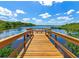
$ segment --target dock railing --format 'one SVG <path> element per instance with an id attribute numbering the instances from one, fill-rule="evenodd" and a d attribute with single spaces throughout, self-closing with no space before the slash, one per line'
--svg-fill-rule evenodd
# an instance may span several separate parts
<path id="1" fill-rule="evenodd" d="M 66 57 L 72 58 L 76 58 L 79 57 L 79 39 L 73 37 L 68 35 L 59 33 L 52 31 L 50 30 L 52 29 L 46 29 L 47 33 L 46 31 L 46 36 L 48 36 L 48 38 L 52 40 L 54 43 L 54 44 L 57 48 L 58 49 L 59 49 L 62 54 Z"/>
<path id="2" fill-rule="evenodd" d="M 22 53 L 24 53 L 24 52 L 27 48 L 25 47 L 29 45 L 32 38 L 33 38 L 33 34 L 32 30 L 25 32 L 11 36 L 0 40 L 0 50 L 2 50 L 7 46 L 10 45 L 15 41 L 20 38 L 21 38 L 25 41 L 24 42 L 19 44 L 19 46 L 10 53 L 7 57 L 11 57 L 9 58 L 13 57 L 11 58 L 16 57 L 17 57 L 21 50 L 22 50 Z M 27 43 L 27 36 L 29 33 L 29 38 Z M 0 53 L 0 57 L 5 57 L 7 56 L 2 56 Z M 2 53 L 5 54 L 6 54 L 6 53 Z M 7 48 L 6 47 L 6 49 L 7 49 Z M 1 51 L 1 52 L 2 52 L 3 51 Z M 8 54 L 9 53 L 7 53 L 7 54 Z"/>

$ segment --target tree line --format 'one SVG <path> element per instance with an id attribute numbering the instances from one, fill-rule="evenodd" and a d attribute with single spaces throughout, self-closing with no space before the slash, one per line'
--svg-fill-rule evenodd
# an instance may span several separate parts
<path id="1" fill-rule="evenodd" d="M 58 27 L 59 29 L 63 29 L 73 31 L 79 31 L 79 23 L 69 23 L 71 24 L 66 24 Z"/>
<path id="2" fill-rule="evenodd" d="M 15 28 L 25 26 L 34 26 L 36 24 L 29 23 L 17 22 L 12 22 L 0 20 L 0 31 L 4 31 L 3 30 Z"/>

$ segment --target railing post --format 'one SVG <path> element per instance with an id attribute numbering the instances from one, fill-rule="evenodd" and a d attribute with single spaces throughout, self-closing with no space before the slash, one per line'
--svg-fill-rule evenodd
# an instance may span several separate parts
<path id="1" fill-rule="evenodd" d="M 45 31 L 45 36 L 46 34 L 46 29 Z"/>
<path id="2" fill-rule="evenodd" d="M 32 36 L 33 34 L 33 29 L 31 32 Z"/>
<path id="3" fill-rule="evenodd" d="M 26 48 L 26 31 L 24 34 L 24 52 Z"/>
<path id="4" fill-rule="evenodd" d="M 54 39 L 57 41 L 57 36 L 56 34 Z M 55 47 L 57 47 L 57 45 L 54 41 Z"/>

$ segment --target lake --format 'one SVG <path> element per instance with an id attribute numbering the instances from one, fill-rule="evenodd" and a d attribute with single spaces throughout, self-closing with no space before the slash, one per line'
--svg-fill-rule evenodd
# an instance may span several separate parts
<path id="1" fill-rule="evenodd" d="M 0 32 L 0 39 L 2 39 L 16 34 L 23 32 L 25 32 L 27 28 L 32 28 L 36 29 L 45 28 L 50 28 L 52 26 L 30 26 L 28 27 L 21 27 L 19 28 L 6 30 L 2 32 Z M 65 30 L 53 29 L 52 28 L 53 31 L 60 32 L 66 34 L 67 34 Z"/>

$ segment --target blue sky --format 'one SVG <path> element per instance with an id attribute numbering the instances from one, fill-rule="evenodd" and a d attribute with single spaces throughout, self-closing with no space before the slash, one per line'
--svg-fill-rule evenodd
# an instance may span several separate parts
<path id="1" fill-rule="evenodd" d="M 61 25 L 69 23 L 72 23 L 77 22 L 75 23 L 79 22 L 79 1 L 50 1 L 52 0 L 48 1 L 50 0 L 46 1 L 47 0 L 43 1 L 0 1 L 0 18 L 1 20 L 10 21 L 18 21 L 25 22 L 29 22 L 39 25 Z"/>

